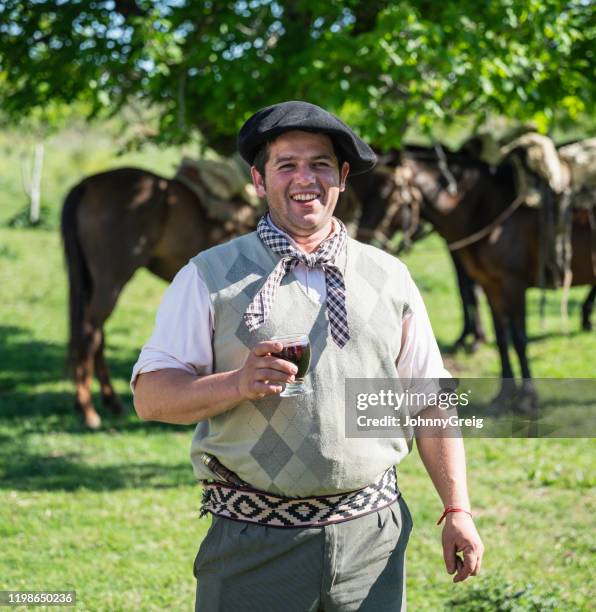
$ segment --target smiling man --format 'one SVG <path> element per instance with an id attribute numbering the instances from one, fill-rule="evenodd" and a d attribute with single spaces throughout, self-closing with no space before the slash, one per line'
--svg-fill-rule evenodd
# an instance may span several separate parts
<path id="1" fill-rule="evenodd" d="M 377 161 L 373 152 L 349 127 L 323 109 L 305 102 L 286 102 L 260 110 L 245 123 L 239 135 L 239 151 L 250 166 L 257 194 L 267 200 L 269 210 L 254 232 L 199 254 L 177 274 L 158 311 L 155 330 L 133 370 L 134 405 L 142 418 L 182 424 L 197 423 L 190 454 L 196 475 L 204 487 L 202 513 L 212 513 L 214 519 L 195 559 L 194 572 L 197 579 L 197 611 L 401 610 L 405 608 L 405 550 L 413 523 L 397 484 L 395 466 L 410 452 L 408 438 L 351 439 L 345 437 L 344 388 L 345 378 L 401 378 L 404 382 L 446 375 L 422 300 L 404 264 L 381 251 L 352 240 L 333 212 L 348 175 L 369 171 Z M 443 552 L 447 568 L 457 582 L 479 572 L 483 548 L 471 517 L 461 439 L 419 438 L 418 449 L 444 504 Z M 283 345 L 273 337 L 298 333 L 308 336 L 312 353 L 311 365 L 304 381 L 306 392 L 286 398 L 280 394 L 286 384 L 294 382 L 298 367 L 278 356 Z"/>

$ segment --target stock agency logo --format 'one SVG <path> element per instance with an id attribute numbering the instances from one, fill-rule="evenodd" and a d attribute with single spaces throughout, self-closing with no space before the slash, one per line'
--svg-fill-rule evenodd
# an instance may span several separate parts
<path id="1" fill-rule="evenodd" d="M 420 409 L 428 407 L 437 407 L 444 410 L 451 408 L 464 407 L 468 405 L 470 400 L 471 391 L 459 392 L 455 391 L 447 392 L 439 390 L 439 392 L 433 391 L 428 393 L 424 392 L 411 392 L 408 390 L 400 393 L 390 389 L 380 389 L 378 392 L 358 393 L 356 399 L 356 408 L 362 412 L 372 406 L 391 407 L 397 410 L 412 408 Z"/>
<path id="2" fill-rule="evenodd" d="M 445 385 L 441 381 L 423 380 L 416 390 L 399 388 L 394 381 L 353 379 L 353 384 L 347 382 L 346 389 L 346 432 L 348 436 L 384 436 L 403 435 L 405 429 L 415 427 L 418 433 L 427 428 L 428 432 L 451 429 L 455 435 L 460 435 L 459 428 L 483 429 L 483 419 L 475 416 L 467 417 L 459 417 L 456 409 L 470 406 L 472 390 L 456 390 L 456 384 Z"/>

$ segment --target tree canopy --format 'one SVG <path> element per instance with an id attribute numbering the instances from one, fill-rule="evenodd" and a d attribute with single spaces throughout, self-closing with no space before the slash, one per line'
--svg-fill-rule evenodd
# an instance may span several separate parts
<path id="1" fill-rule="evenodd" d="M 0 0 L 0 113 L 12 122 L 61 105 L 84 104 L 89 116 L 113 114 L 134 102 L 154 112 L 156 138 L 165 142 L 184 142 L 199 130 L 208 143 L 226 154 L 233 150 L 239 125 L 258 108 L 286 99 L 306 99 L 337 113 L 377 146 L 396 146 L 407 126 L 417 125 L 423 131 L 465 115 L 480 123 L 489 114 L 536 121 L 545 131 L 555 123 L 594 113 L 594 11 L 590 0 L 451 0 L 447 2 L 368 0 L 164 0 L 153 2 L 146 0 Z"/>

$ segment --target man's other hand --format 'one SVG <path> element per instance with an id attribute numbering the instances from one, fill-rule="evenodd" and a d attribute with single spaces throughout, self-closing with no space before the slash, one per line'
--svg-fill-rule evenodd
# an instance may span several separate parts
<path id="1" fill-rule="evenodd" d="M 484 547 L 471 516 L 463 512 L 447 514 L 442 534 L 443 554 L 448 574 L 455 574 L 452 582 L 460 582 L 465 580 L 470 576 L 476 576 L 480 571 Z"/>

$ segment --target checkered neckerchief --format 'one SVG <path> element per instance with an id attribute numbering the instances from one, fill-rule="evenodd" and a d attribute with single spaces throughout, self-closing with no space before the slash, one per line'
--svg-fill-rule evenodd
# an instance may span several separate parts
<path id="1" fill-rule="evenodd" d="M 336 219 L 339 226 L 339 231 L 322 242 L 314 253 L 306 253 L 294 248 L 286 237 L 270 226 L 266 215 L 260 219 L 257 228 L 257 233 L 263 244 L 282 257 L 248 307 L 244 315 L 244 320 L 248 329 L 254 331 L 263 325 L 269 317 L 276 296 L 277 290 L 284 276 L 301 263 L 310 268 L 322 268 L 325 274 L 327 295 L 326 300 L 332 338 L 341 349 L 350 339 L 345 301 L 345 287 L 342 271 L 333 263 L 345 245 L 347 232 L 343 223 Z"/>

